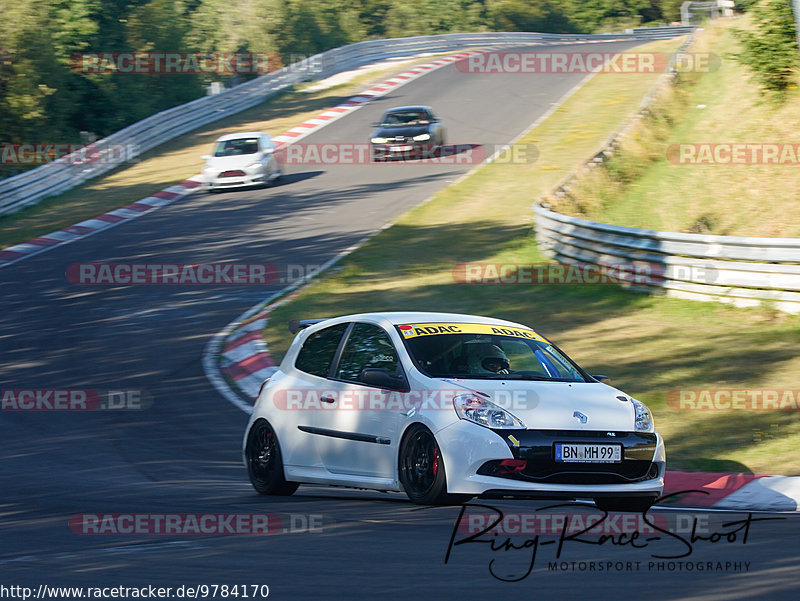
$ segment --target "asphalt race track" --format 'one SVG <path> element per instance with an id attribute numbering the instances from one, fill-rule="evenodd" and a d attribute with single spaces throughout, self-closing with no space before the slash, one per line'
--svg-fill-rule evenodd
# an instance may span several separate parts
<path id="1" fill-rule="evenodd" d="M 285 280 L 288 271 L 321 264 L 468 171 L 471 164 L 291 165 L 284 183 L 273 189 L 190 195 L 154 213 L 0 270 L 0 381 L 3 390 L 145 390 L 146 405 L 139 411 L 1 411 L 0 416 L 0 586 L 128 586 L 269 585 L 271 599 L 488 599 L 494 597 L 592 599 L 797 599 L 800 522 L 792 515 L 756 514 L 752 519 L 777 518 L 781 520 L 731 524 L 747 518 L 747 514 L 655 509 L 650 520 L 677 533 L 666 535 L 639 524 L 601 545 L 565 539 L 554 571 L 559 530 L 515 532 L 521 514 L 574 514 L 575 508 L 545 509 L 547 502 L 476 501 L 516 516 L 508 525 L 516 550 L 497 539 L 494 551 L 488 543 L 459 544 L 468 534 L 454 527 L 459 507 L 419 508 L 400 495 L 302 486 L 292 498 L 268 499 L 254 494 L 240 460 L 240 444 L 247 416 L 224 400 L 207 381 L 201 366 L 202 351 L 211 337 L 244 310 L 283 287 L 280 281 L 271 286 L 77 286 L 64 276 L 71 264 L 96 262 L 167 263 L 275 263 Z M 430 104 L 446 123 L 449 143 L 493 146 L 513 139 L 582 79 L 584 75 L 468 75 L 449 65 L 402 87 L 307 137 L 302 143 L 364 143 L 383 109 L 402 104 Z M 70 516 L 85 514 L 269 514 L 270 535 L 142 534 L 83 534 L 70 527 Z M 593 50 L 623 50 L 632 43 L 588 45 Z M 691 526 L 697 519 L 696 538 L 691 543 Z M 559 49 L 585 51 L 586 45 Z"/>

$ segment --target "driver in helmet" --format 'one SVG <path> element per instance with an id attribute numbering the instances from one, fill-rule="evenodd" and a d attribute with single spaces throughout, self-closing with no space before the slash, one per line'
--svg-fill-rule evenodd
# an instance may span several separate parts
<path id="1" fill-rule="evenodd" d="M 467 344 L 468 352 L 468 361 L 469 373 L 474 374 L 496 373 L 503 374 L 508 374 L 510 365 L 508 360 L 501 348 L 494 344 L 483 342 Z"/>

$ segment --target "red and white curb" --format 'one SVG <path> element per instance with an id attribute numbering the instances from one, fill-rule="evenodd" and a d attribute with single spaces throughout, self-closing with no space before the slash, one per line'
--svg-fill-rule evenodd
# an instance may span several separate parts
<path id="1" fill-rule="evenodd" d="M 682 472 L 668 470 L 665 477 L 664 495 L 686 490 L 696 490 L 702 492 L 679 495 L 679 502 L 684 505 L 717 509 L 738 510 L 797 511 L 800 507 L 800 477 L 772 476 L 732 473 Z"/>
<path id="2" fill-rule="evenodd" d="M 251 400 L 255 400 L 263 382 L 278 369 L 268 350 L 262 335 L 262 331 L 266 324 L 266 318 L 258 316 L 236 330 L 234 334 L 226 339 L 221 354 L 220 365 L 224 374 Z"/>
<path id="3" fill-rule="evenodd" d="M 193 179 L 189 179 L 165 189 L 134 203 L 37 238 L 0 250 L 0 268 L 4 267 L 59 246 L 67 244 L 90 236 L 147 214 L 197 190 L 203 182 Z"/>

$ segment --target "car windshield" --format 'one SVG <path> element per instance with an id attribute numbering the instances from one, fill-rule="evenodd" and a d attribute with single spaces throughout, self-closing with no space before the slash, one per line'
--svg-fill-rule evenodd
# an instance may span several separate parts
<path id="1" fill-rule="evenodd" d="M 254 154 L 258 152 L 258 138 L 240 138 L 222 141 L 218 141 L 215 146 L 214 157 L 222 157 Z"/>
<path id="2" fill-rule="evenodd" d="M 583 382 L 587 381 L 579 368 L 559 350 L 532 330 L 520 328 L 479 324 L 406 324 L 397 326 L 411 356 L 418 368 L 428 376 L 476 379 L 529 380 Z"/>
<path id="3" fill-rule="evenodd" d="M 380 126 L 385 127 L 398 127 L 414 125 L 425 125 L 429 124 L 428 116 L 424 112 L 416 111 L 407 111 L 403 112 L 393 112 L 385 114 Z"/>

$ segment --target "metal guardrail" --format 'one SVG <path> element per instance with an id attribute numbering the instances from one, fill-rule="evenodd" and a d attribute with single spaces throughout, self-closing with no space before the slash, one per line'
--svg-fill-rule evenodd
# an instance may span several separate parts
<path id="1" fill-rule="evenodd" d="M 449 34 L 431 36 L 365 41 L 327 51 L 211 96 L 207 96 L 161 112 L 129 126 L 93 144 L 90 160 L 81 162 L 72 155 L 18 175 L 0 181 L 0 215 L 11 213 L 33 204 L 46 197 L 61 193 L 115 168 L 151 149 L 183 134 L 261 103 L 268 97 L 296 83 L 323 79 L 337 73 L 387 59 L 479 47 L 509 47 L 534 44 L 625 39 L 665 39 L 688 33 L 693 28 L 679 27 L 641 29 L 625 34 L 568 35 L 521 32 L 501 33 Z"/>
<path id="2" fill-rule="evenodd" d="M 699 300 L 713 300 L 741 306 L 755 306 L 766 300 L 780 310 L 789 313 L 800 313 L 800 239 L 727 236 L 664 232 L 604 224 L 559 214 L 537 203 L 534 207 L 536 233 L 539 246 L 547 254 L 561 263 L 596 265 L 612 269 L 621 265 L 647 265 L 657 277 L 638 282 L 637 286 L 664 289 L 669 296 Z"/>
<path id="3" fill-rule="evenodd" d="M 739 306 L 756 306 L 765 301 L 771 303 L 779 310 L 792 314 L 800 313 L 800 238 L 745 237 L 666 232 L 603 224 L 561 214 L 550 210 L 545 201 L 535 203 L 533 209 L 538 246 L 543 252 L 561 263 L 592 265 L 637 274 L 636 266 L 646 267 L 640 273 L 649 273 L 654 277 L 630 278 L 631 285 L 642 288 L 659 289 L 670 296 L 695 300 L 726 302 Z M 635 120 L 631 119 L 608 139 L 601 151 L 587 163 L 587 167 L 601 163 L 614 153 L 629 127 Z M 647 110 L 661 86 L 673 79 L 674 71 L 670 70 L 654 85 L 641 104 L 638 115 Z M 556 188 L 555 195 L 568 195 L 572 184 L 580 175 L 573 171 Z M 693 40 L 693 35 L 682 44 L 676 55 L 688 50 Z"/>

